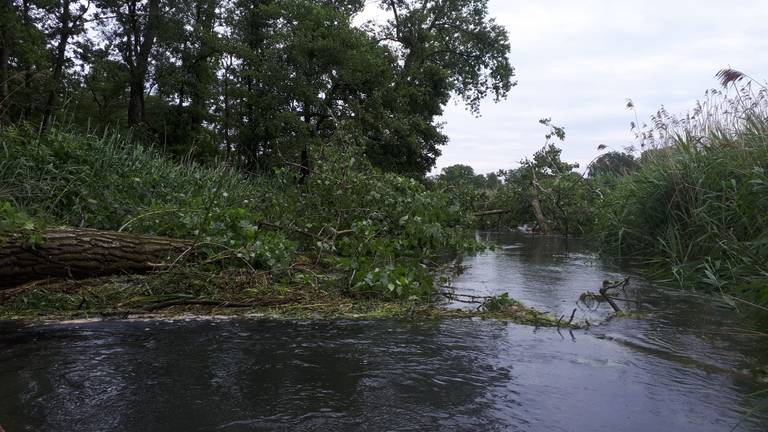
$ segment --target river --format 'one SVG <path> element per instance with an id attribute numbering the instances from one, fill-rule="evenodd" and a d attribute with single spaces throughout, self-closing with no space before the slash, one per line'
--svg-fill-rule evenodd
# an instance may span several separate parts
<path id="1" fill-rule="evenodd" d="M 410 321 L 291 321 L 231 319 L 82 322 L 50 324 L 0 323 L 0 425 L 7 431 L 314 431 L 455 430 L 544 431 L 768 431 L 768 420 L 756 414 L 746 415 L 761 401 L 754 394 L 768 387 L 753 371 L 768 363 L 768 340 L 748 333 L 761 327 L 716 299 L 656 287 L 642 280 L 632 268 L 603 261 L 577 243 L 555 238 L 531 238 L 512 233 L 484 233 L 479 235 L 499 248 L 465 259 L 468 269 L 452 283 L 462 293 L 486 295 L 506 292 L 527 304 L 567 318 L 576 308 L 575 320 L 591 322 L 590 328 L 572 331 L 531 327 L 477 319 Z M 641 317 L 605 320 L 611 310 L 605 305 L 576 303 L 582 291 L 596 291 L 603 279 L 616 279 L 632 274 L 633 278 L 626 296 L 640 303 L 626 303 L 645 312 Z"/>

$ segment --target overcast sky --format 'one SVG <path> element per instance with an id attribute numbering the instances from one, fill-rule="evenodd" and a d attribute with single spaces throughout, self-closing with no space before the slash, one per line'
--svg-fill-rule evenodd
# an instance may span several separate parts
<path id="1" fill-rule="evenodd" d="M 565 127 L 564 159 L 585 164 L 595 157 L 599 143 L 618 149 L 633 143 L 628 124 L 635 116 L 624 108 L 628 97 L 635 102 L 641 121 L 648 118 L 662 104 L 671 112 L 684 112 L 709 88 L 718 87 L 714 75 L 718 70 L 729 66 L 762 80 L 768 79 L 768 0 L 689 1 L 661 0 L 489 0 L 490 14 L 508 29 L 511 46 L 510 60 L 516 69 L 518 83 L 504 102 L 484 102 L 479 119 L 452 102 L 444 111 L 445 132 L 451 139 L 437 163 L 436 173 L 444 167 L 459 163 L 471 165 L 479 173 L 514 167 L 518 161 L 540 149 L 546 129 L 537 122 L 542 117 L 552 117 L 553 123 Z"/>

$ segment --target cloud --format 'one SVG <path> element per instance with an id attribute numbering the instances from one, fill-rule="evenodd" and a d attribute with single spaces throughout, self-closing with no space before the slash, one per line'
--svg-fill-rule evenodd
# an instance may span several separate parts
<path id="1" fill-rule="evenodd" d="M 633 143 L 628 124 L 635 116 L 624 108 L 626 98 L 633 98 L 642 122 L 661 105 L 674 112 L 688 110 L 706 89 L 717 86 L 714 75 L 721 68 L 730 66 L 761 79 L 768 78 L 768 38 L 764 38 L 764 23 L 768 21 L 768 3 L 763 0 L 719 2 L 713 1 L 664 1 L 622 2 L 603 0 L 572 1 L 558 0 L 544 2 L 493 0 L 489 3 L 490 14 L 509 31 L 511 46 L 510 60 L 517 70 L 519 84 L 511 91 L 508 99 L 497 104 L 487 102 L 482 105 L 482 117 L 476 118 L 459 105 L 449 104 L 442 119 L 451 141 L 444 149 L 435 171 L 456 163 L 470 164 L 480 173 L 512 166 L 541 147 L 545 130 L 537 121 L 543 117 L 552 117 L 553 123 L 566 127 L 564 158 L 585 164 L 595 156 L 597 144 L 606 144 L 617 149 Z"/>

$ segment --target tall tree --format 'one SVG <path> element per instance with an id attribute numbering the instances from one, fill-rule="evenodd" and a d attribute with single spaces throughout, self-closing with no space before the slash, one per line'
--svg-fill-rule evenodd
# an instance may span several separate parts
<path id="1" fill-rule="evenodd" d="M 100 0 L 99 4 L 100 10 L 95 19 L 106 23 L 111 21 L 111 25 L 104 25 L 103 37 L 108 41 L 113 42 L 127 68 L 128 74 L 129 97 L 127 112 L 128 126 L 135 126 L 146 123 L 145 94 L 148 75 L 151 66 L 150 61 L 150 55 L 154 47 L 162 19 L 161 12 L 161 0 Z"/>
<path id="2" fill-rule="evenodd" d="M 62 87 L 63 76 L 67 60 L 67 51 L 70 45 L 71 39 L 84 31 L 84 18 L 90 7 L 90 0 L 86 4 L 75 0 L 57 0 L 46 8 L 51 17 L 47 35 L 56 42 L 52 52 L 51 69 L 51 76 L 48 93 L 43 112 L 43 128 L 49 128 L 53 113 L 56 108 Z"/>
<path id="3" fill-rule="evenodd" d="M 41 89 L 46 83 L 45 72 L 48 68 L 45 33 L 40 29 L 40 24 L 44 17 L 38 3 L 32 0 L 0 0 L 0 122 L 7 121 L 34 118 L 40 107 Z"/>
<path id="4" fill-rule="evenodd" d="M 165 5 L 168 15 L 162 22 L 162 26 L 157 35 L 156 49 L 151 58 L 154 64 L 153 83 L 155 85 L 151 110 L 152 118 L 148 125 L 157 135 L 161 135 L 164 147 L 172 153 L 183 154 L 190 153 L 202 157 L 216 151 L 215 128 L 208 127 L 212 121 L 210 110 L 216 84 L 219 53 L 219 37 L 214 30 L 217 23 L 217 7 L 220 0 L 167 0 Z"/>
<path id="5" fill-rule="evenodd" d="M 472 112 L 477 113 L 481 101 L 490 94 L 497 100 L 505 97 L 513 85 L 514 69 L 508 61 L 509 45 L 507 31 L 488 16 L 487 0 L 380 0 L 381 7 L 390 14 L 390 18 L 382 27 L 368 26 L 380 42 L 391 48 L 398 58 L 398 81 L 389 107 L 406 121 L 400 122 L 394 143 L 382 138 L 380 149 L 371 149 L 382 158 L 381 165 L 396 164 L 423 173 L 429 170 L 440 153 L 439 147 L 448 141 L 436 120 L 452 94 L 461 98 Z M 403 161 L 397 159 L 404 145 L 411 147 L 405 157 L 412 163 L 403 165 Z"/>
<path id="6" fill-rule="evenodd" d="M 351 25 L 350 11 L 363 6 L 361 2 L 322 2 L 302 0 L 280 0 L 248 4 L 236 9 L 233 19 L 234 43 L 232 49 L 238 59 L 241 103 L 241 120 L 238 135 L 240 153 L 256 167 L 269 166 L 291 160 L 303 164 L 301 154 L 307 155 L 309 143 L 329 140 L 341 122 L 359 118 L 391 80 L 393 60 L 385 47 L 380 47 L 363 31 Z"/>
<path id="7" fill-rule="evenodd" d="M 9 98 L 10 94 L 9 89 L 9 67 L 11 47 L 14 41 L 18 25 L 18 18 L 12 0 L 0 0 L 0 124 L 7 122 Z"/>

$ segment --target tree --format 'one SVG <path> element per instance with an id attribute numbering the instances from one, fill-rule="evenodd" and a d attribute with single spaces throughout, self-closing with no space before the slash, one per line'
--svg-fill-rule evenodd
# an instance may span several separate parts
<path id="1" fill-rule="evenodd" d="M 44 17 L 38 4 L 32 0 L 0 0 L 0 123 L 36 117 L 42 104 L 42 90 L 47 83 L 45 76 L 48 69 L 48 60 L 46 46 L 46 36 L 40 25 Z"/>
<path id="2" fill-rule="evenodd" d="M 126 126 L 125 108 L 128 100 L 128 87 L 129 73 L 126 65 L 121 61 L 112 58 L 112 45 L 108 43 L 102 47 L 95 47 L 91 44 L 85 44 L 79 54 L 80 58 L 82 82 L 78 102 L 78 115 L 87 119 L 93 119 L 96 127 L 101 128 L 109 126 Z"/>
<path id="3" fill-rule="evenodd" d="M 211 110 L 216 90 L 217 72 L 221 47 L 220 38 L 214 30 L 217 23 L 217 7 L 220 0 L 168 0 L 166 7 L 172 17 L 164 19 L 157 36 L 156 49 L 152 54 L 154 69 L 153 78 L 156 90 L 146 103 L 149 114 L 147 125 L 154 135 L 162 138 L 164 148 L 171 153 L 179 155 L 194 155 L 200 159 L 216 153 L 216 128 L 205 126 L 213 124 Z"/>
<path id="4" fill-rule="evenodd" d="M 441 173 L 438 177 L 439 180 L 451 184 L 467 183 L 470 184 L 474 182 L 476 176 L 474 170 L 471 166 L 459 164 L 457 164 L 442 169 Z"/>
<path id="5" fill-rule="evenodd" d="M 513 85 L 514 70 L 507 57 L 510 49 L 506 29 L 488 17 L 487 0 L 450 0 L 433 2 L 420 0 L 380 0 L 382 7 L 393 15 L 379 33 L 379 39 L 394 43 L 401 62 L 403 78 L 425 78 L 429 75 L 443 81 L 443 85 L 434 96 L 439 99 L 446 96 L 445 92 L 452 92 L 461 97 L 473 112 L 478 112 L 480 102 L 490 93 L 497 100 L 505 97 Z"/>
<path id="6" fill-rule="evenodd" d="M 94 19 L 105 24 L 102 33 L 103 39 L 116 48 L 128 72 L 128 80 L 129 94 L 127 112 L 128 126 L 137 126 L 145 123 L 145 96 L 147 79 L 150 68 L 150 55 L 154 47 L 161 24 L 162 14 L 161 0 L 100 0 L 97 4 L 100 9 Z"/>
<path id="7" fill-rule="evenodd" d="M 590 177 L 595 177 L 605 175 L 625 176 L 631 174 L 639 165 L 632 154 L 615 151 L 610 151 L 596 158 L 588 167 Z"/>
<path id="8" fill-rule="evenodd" d="M 395 114 L 392 118 L 397 122 L 377 137 L 378 147 L 370 150 L 378 164 L 394 169 L 399 166 L 415 174 L 423 174 L 431 168 L 440 153 L 439 147 L 447 143 L 447 138 L 441 131 L 441 125 L 435 121 L 452 94 L 461 98 L 472 113 L 478 113 L 480 103 L 489 93 L 497 100 L 505 97 L 513 85 L 514 70 L 508 61 L 509 44 L 506 30 L 488 17 L 487 0 L 450 0 L 435 2 L 416 0 L 380 0 L 381 7 L 392 15 L 381 28 L 370 28 L 378 41 L 391 48 L 396 57 L 397 79 L 386 106 Z"/>
<path id="9" fill-rule="evenodd" d="M 9 65 L 12 47 L 15 42 L 16 37 L 15 35 L 18 31 L 19 20 L 14 8 L 13 0 L 0 0 L 0 124 L 7 122 L 10 92 L 9 77 Z"/>
<path id="10" fill-rule="evenodd" d="M 436 2 L 409 0 L 379 1 L 392 18 L 382 25 L 353 26 L 353 18 L 365 8 L 364 0 L 91 0 L 11 0 L 0 0 L 0 79 L 0 114 L 4 120 L 42 121 L 46 129 L 67 100 L 75 123 L 89 128 L 124 127 L 137 129 L 132 136 L 160 143 L 169 153 L 200 158 L 215 156 L 221 149 L 253 171 L 265 171 L 287 163 L 307 166 L 316 155 L 309 150 L 343 142 L 364 149 L 365 156 L 375 167 L 417 177 L 429 172 L 447 139 L 438 120 L 451 96 L 459 97 L 475 114 L 483 97 L 504 98 L 513 85 L 514 72 L 507 59 L 509 47 L 505 30 L 488 17 L 487 0 L 449 0 Z"/>
<path id="11" fill-rule="evenodd" d="M 352 26 L 349 10 L 354 8 L 354 2 L 311 2 L 304 0 L 283 0 L 244 4 L 232 10 L 227 19 L 234 30 L 228 49 L 234 59 L 235 71 L 226 73 L 227 94 L 226 101 L 227 125 L 233 109 L 239 113 L 234 133 L 238 151 L 253 169 L 265 168 L 291 161 L 305 165 L 311 143 L 329 142 L 341 127 L 356 140 L 367 140 L 366 126 L 385 111 L 381 102 L 388 86 L 392 81 L 392 59 L 386 48 L 378 46 L 365 32 Z M 233 75 L 234 83 L 228 78 Z"/>
<path id="12" fill-rule="evenodd" d="M 51 78 L 43 114 L 42 124 L 45 129 L 50 128 L 52 116 L 57 105 L 63 85 L 63 76 L 67 62 L 67 52 L 72 38 L 82 33 L 85 29 L 84 24 L 85 16 L 90 7 L 90 1 L 84 4 L 76 0 L 58 0 L 45 8 L 50 15 L 50 24 L 47 33 L 56 37 L 55 46 L 52 52 L 51 69 Z"/>

